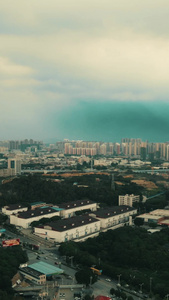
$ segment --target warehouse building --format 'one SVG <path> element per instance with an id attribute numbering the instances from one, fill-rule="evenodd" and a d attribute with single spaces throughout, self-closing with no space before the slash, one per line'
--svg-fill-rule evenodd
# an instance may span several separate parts
<path id="1" fill-rule="evenodd" d="M 147 213 L 137 216 L 137 218 L 141 218 L 145 224 L 150 223 L 154 223 L 160 225 L 169 226 L 169 210 L 167 209 L 157 209 L 153 211 L 152 211 L 149 213 Z"/>
<path id="2" fill-rule="evenodd" d="M 50 207 L 46 206 L 48 207 L 41 207 L 31 210 L 27 210 L 27 211 L 11 215 L 10 216 L 10 224 L 12 224 L 16 226 L 20 226 L 24 228 L 28 228 L 32 222 L 37 221 L 38 221 L 43 218 L 50 218 L 56 216 L 60 216 L 60 209 Z"/>
<path id="3" fill-rule="evenodd" d="M 96 211 L 97 209 L 97 203 L 95 203 L 92 201 L 88 199 L 83 199 L 85 200 L 80 200 L 71 202 L 63 203 L 57 206 L 62 209 L 61 212 L 60 216 L 64 218 L 69 218 L 75 216 L 75 212 L 83 210 L 87 210 Z"/>
<path id="4" fill-rule="evenodd" d="M 115 207 L 111 207 L 104 209 L 100 209 L 91 215 L 99 220 L 100 220 L 100 227 L 101 231 L 106 231 L 109 229 L 115 229 L 122 226 L 127 225 L 132 225 L 132 216 L 136 215 L 138 210 L 128 206 L 113 206 Z"/>
<path id="5" fill-rule="evenodd" d="M 80 241 L 80 240 L 84 240 L 90 237 L 93 237 L 98 235 L 100 231 L 100 221 L 88 215 L 83 215 L 85 216 L 78 216 L 70 218 L 60 220 L 56 222 L 50 223 L 43 226 L 39 226 L 34 228 L 34 233 L 39 236 L 49 240 L 52 240 L 59 243 L 64 242 L 71 240 Z"/>
<path id="6" fill-rule="evenodd" d="M 10 205 L 4 206 L 2 209 L 2 213 L 9 216 L 12 214 L 16 214 L 20 212 L 23 212 L 28 210 L 28 207 L 26 207 L 21 204 L 12 204 Z"/>

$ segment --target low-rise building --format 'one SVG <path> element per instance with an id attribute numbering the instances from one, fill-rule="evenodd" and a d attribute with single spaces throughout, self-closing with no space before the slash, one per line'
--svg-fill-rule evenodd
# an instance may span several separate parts
<path id="1" fill-rule="evenodd" d="M 146 223 L 153 223 L 161 225 L 169 226 L 169 210 L 167 209 L 157 209 L 153 211 L 152 211 L 149 213 L 142 214 L 136 217 L 139 218 L 143 219 L 143 222 Z"/>
<path id="2" fill-rule="evenodd" d="M 28 228 L 32 222 L 37 221 L 38 221 L 43 218 L 50 218 L 56 216 L 60 216 L 60 209 L 49 207 L 45 207 L 43 208 L 39 208 L 32 210 L 28 210 L 24 212 L 19 213 L 10 215 L 10 224 L 12 224 L 16 226 L 20 226 L 24 228 Z"/>
<path id="3" fill-rule="evenodd" d="M 16 213 L 27 211 L 28 209 L 28 207 L 26 207 L 21 204 L 9 204 L 11 205 L 4 206 L 2 209 L 2 213 L 9 216 L 13 214 L 18 214 Z"/>
<path id="4" fill-rule="evenodd" d="M 53 275 L 58 275 L 63 274 L 64 270 L 50 264 L 41 261 L 28 265 L 29 266 L 24 266 L 19 268 L 20 273 L 26 278 L 24 279 L 28 279 L 36 283 L 41 285 L 46 283 L 46 280 L 47 278 L 52 276 Z"/>
<path id="5" fill-rule="evenodd" d="M 101 231 L 106 231 L 109 229 L 115 229 L 122 226 L 127 225 L 132 225 L 132 216 L 136 215 L 137 213 L 137 209 L 132 208 L 128 206 L 113 206 L 115 207 L 111 207 L 104 209 L 100 209 L 91 215 L 93 216 L 100 220 L 100 227 Z"/>
<path id="6" fill-rule="evenodd" d="M 52 240 L 59 243 L 64 242 L 71 240 L 79 241 L 80 240 L 84 240 L 90 237 L 93 237 L 98 235 L 100 231 L 100 221 L 88 215 L 83 215 L 85 216 L 78 216 L 60 220 L 59 221 L 50 223 L 43 226 L 39 226 L 34 228 L 34 233 L 37 235 L 46 239 Z"/>
<path id="7" fill-rule="evenodd" d="M 83 199 L 85 200 L 80 200 L 71 202 L 63 203 L 57 206 L 62 209 L 60 215 L 61 217 L 65 218 L 69 218 L 73 216 L 75 216 L 75 212 L 83 210 L 87 210 L 96 211 L 97 209 L 97 203 L 95 203 L 92 201 L 88 199 Z"/>
<path id="8" fill-rule="evenodd" d="M 26 267 L 24 267 L 19 269 L 20 273 L 25 277 L 23 278 L 30 280 L 39 285 L 44 285 L 46 282 L 46 275 L 39 271 L 33 269 L 28 266 Z"/>

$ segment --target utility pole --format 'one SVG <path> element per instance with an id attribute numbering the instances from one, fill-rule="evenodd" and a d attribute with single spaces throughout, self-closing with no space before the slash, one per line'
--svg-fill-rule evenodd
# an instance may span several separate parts
<path id="1" fill-rule="evenodd" d="M 71 267 L 73 267 L 73 260 L 74 256 L 72 256 L 68 258 L 71 260 Z"/>
<path id="2" fill-rule="evenodd" d="M 122 274 L 117 275 L 118 277 L 118 285 L 122 285 L 120 283 L 120 278 Z"/>
<path id="3" fill-rule="evenodd" d="M 150 277 L 150 295 L 152 292 L 152 279 L 154 278 Z"/>
<path id="4" fill-rule="evenodd" d="M 169 294 L 166 295 L 167 300 L 169 300 Z"/>
<path id="5" fill-rule="evenodd" d="M 141 283 L 140 285 L 139 283 L 140 289 L 141 294 L 142 292 L 142 287 L 144 284 L 145 283 Z"/>
<path id="6" fill-rule="evenodd" d="M 111 175 L 111 190 L 115 190 L 114 176 L 113 172 Z"/>

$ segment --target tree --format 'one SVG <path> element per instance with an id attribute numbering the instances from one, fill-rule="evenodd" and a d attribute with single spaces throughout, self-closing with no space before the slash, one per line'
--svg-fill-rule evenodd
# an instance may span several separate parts
<path id="1" fill-rule="evenodd" d="M 85 295 L 84 300 L 93 300 L 94 299 L 93 296 L 87 295 Z"/>
<path id="2" fill-rule="evenodd" d="M 96 275 L 92 272 L 90 268 L 86 267 L 82 269 L 75 273 L 75 277 L 77 282 L 81 284 L 85 284 L 87 286 L 90 284 L 92 284 L 96 282 L 97 280 L 97 275 Z"/>
<path id="3" fill-rule="evenodd" d="M 152 222 L 149 222 L 149 227 L 152 228 L 156 228 L 157 226 L 157 224 Z"/>
<path id="4" fill-rule="evenodd" d="M 137 226 L 142 226 L 144 224 L 144 220 L 141 218 L 137 218 L 137 216 L 134 220 L 134 224 Z"/>
<path id="5" fill-rule="evenodd" d="M 110 289 L 110 294 L 113 295 L 115 294 L 115 289 L 113 288 Z"/>

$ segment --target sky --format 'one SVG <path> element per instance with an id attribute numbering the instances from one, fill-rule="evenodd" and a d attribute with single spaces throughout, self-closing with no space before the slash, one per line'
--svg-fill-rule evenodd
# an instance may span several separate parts
<path id="1" fill-rule="evenodd" d="M 73 139 L 94 140 L 112 142 L 119 141 L 123 138 L 140 138 L 154 142 L 162 142 L 169 141 L 169 6 L 168 0 L 149 0 L 145 1 L 135 0 L 61 0 L 28 0 L 4 0 L 0 5 L 0 140 L 32 138 L 49 142 L 66 138 Z"/>

